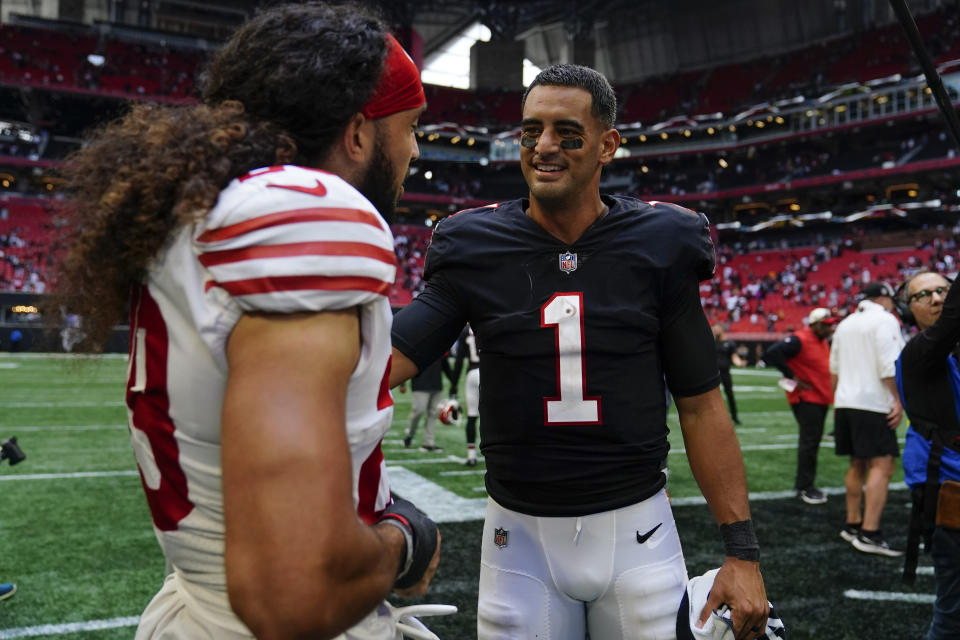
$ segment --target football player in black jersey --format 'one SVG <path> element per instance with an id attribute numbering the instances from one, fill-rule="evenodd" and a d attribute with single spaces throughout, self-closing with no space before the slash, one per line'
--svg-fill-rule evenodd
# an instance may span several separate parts
<path id="1" fill-rule="evenodd" d="M 712 276 L 715 258 L 705 216 L 677 206 L 599 195 L 601 168 L 612 161 L 621 139 L 613 127 L 617 101 L 606 78 L 589 68 L 560 64 L 542 72 L 523 96 L 520 164 L 530 192 L 529 198 L 461 212 L 437 225 L 425 263 L 425 291 L 394 318 L 392 387 L 440 356 L 468 321 L 475 332 L 480 357 L 481 437 L 489 499 L 483 537 L 478 609 L 478 638 L 548 638 L 552 640 L 673 637 L 676 613 L 687 579 L 680 542 L 665 491 L 661 464 L 668 450 L 664 380 L 675 397 L 689 462 L 720 529 L 726 556 L 701 619 L 725 602 L 732 608 L 737 639 L 760 637 L 767 617 L 767 600 L 759 567 L 759 549 L 751 523 L 741 451 L 720 392 L 713 336 L 700 304 L 698 282 Z"/>

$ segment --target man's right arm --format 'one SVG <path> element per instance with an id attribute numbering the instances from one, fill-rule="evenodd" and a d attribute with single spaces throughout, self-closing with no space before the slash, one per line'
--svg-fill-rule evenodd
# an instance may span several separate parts
<path id="1" fill-rule="evenodd" d="M 466 319 L 454 291 L 440 273 L 429 280 L 422 293 L 394 316 L 392 328 L 393 358 L 389 380 L 391 388 L 408 379 L 444 355 L 455 341 L 466 323 Z"/>
<path id="2" fill-rule="evenodd" d="M 788 359 L 794 357 L 800 353 L 801 349 L 801 342 L 795 337 L 791 336 L 782 341 L 773 344 L 764 352 L 763 359 L 767 364 L 775 367 L 787 378 L 794 379 L 794 373 L 787 363 Z"/>
<path id="3" fill-rule="evenodd" d="M 392 347 L 392 357 L 389 381 L 389 386 L 391 389 L 413 377 L 418 373 L 418 367 L 414 362 L 395 347 Z"/>
<path id="4" fill-rule="evenodd" d="M 355 309 L 309 314 L 244 314 L 232 332 L 227 345 L 229 372 L 222 413 L 223 496 L 226 531 L 225 562 L 230 605 L 258 637 L 334 637 L 360 620 L 390 593 L 407 556 L 407 538 L 397 526 L 368 526 L 358 518 L 352 496 L 351 454 L 346 431 L 346 401 L 349 381 L 360 355 L 359 319 Z M 421 582 L 412 592 L 424 592 L 439 559 L 435 552 Z"/>

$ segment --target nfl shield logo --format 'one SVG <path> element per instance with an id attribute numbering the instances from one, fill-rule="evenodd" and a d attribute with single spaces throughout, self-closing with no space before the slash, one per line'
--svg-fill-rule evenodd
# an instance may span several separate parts
<path id="1" fill-rule="evenodd" d="M 497 547 L 502 549 L 507 546 L 508 542 L 508 537 L 509 531 L 502 528 L 496 528 L 494 534 L 494 543 Z"/>
<path id="2" fill-rule="evenodd" d="M 559 254 L 559 266 L 560 270 L 566 273 L 571 273 L 577 269 L 577 253 L 567 252 Z"/>

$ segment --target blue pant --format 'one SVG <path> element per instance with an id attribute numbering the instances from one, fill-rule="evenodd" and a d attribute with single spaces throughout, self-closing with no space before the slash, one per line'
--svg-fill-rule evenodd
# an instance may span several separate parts
<path id="1" fill-rule="evenodd" d="M 960 530 L 938 526 L 934 529 L 931 553 L 935 571 L 936 593 L 933 619 L 926 640 L 947 640 L 960 638 Z"/>

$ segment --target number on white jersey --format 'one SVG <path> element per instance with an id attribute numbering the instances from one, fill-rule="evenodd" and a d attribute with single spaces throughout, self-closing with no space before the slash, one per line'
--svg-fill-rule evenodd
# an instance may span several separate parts
<path id="1" fill-rule="evenodd" d="M 161 531 L 176 530 L 179 522 L 193 510 L 194 504 L 189 500 L 186 476 L 179 462 L 179 446 L 174 435 L 175 427 L 169 414 L 169 396 L 167 390 L 167 367 L 168 339 L 166 326 L 159 308 L 149 293 L 147 286 L 142 285 L 132 312 L 129 373 L 126 398 L 131 429 L 131 439 L 154 524 Z"/>

